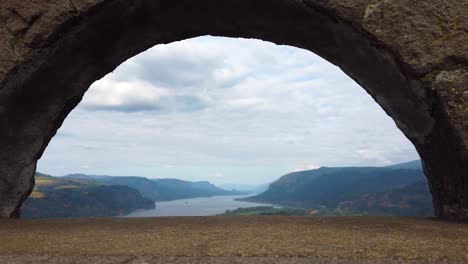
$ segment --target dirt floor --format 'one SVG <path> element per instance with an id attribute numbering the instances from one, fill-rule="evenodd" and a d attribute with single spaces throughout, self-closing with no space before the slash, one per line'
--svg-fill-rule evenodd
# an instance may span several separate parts
<path id="1" fill-rule="evenodd" d="M 270 217 L 181 217 L 145 218 L 70 219 L 26 220 L 0 220 L 0 263 L 214 263 L 278 263 L 282 264 L 323 263 L 468 263 L 468 224 L 444 222 L 428 219 L 382 217 Z"/>

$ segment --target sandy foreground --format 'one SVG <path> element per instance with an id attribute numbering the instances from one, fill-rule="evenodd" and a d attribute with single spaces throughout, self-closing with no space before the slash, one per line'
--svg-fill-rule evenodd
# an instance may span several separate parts
<path id="1" fill-rule="evenodd" d="M 0 220 L 0 263 L 196 263 L 241 263 L 301 264 L 306 263 L 468 263 L 468 224 L 445 222 L 429 219 L 385 217 L 295 217 L 248 216 L 244 217 L 189 217 L 70 219 L 18 220 Z"/>

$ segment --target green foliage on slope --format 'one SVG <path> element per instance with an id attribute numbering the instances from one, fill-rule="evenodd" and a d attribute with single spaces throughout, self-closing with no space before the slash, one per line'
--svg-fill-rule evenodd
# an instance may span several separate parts
<path id="1" fill-rule="evenodd" d="M 94 181 L 86 179 L 69 179 L 49 176 L 42 174 L 36 174 L 36 185 L 31 196 L 25 202 L 22 207 L 21 212 L 23 218 L 75 217 L 101 217 L 122 215 L 127 214 L 137 209 L 150 209 L 155 207 L 154 202 L 144 197 L 136 190 L 127 186 L 119 185 L 107 185 Z"/>
<path id="2" fill-rule="evenodd" d="M 286 216 L 306 216 L 311 214 L 308 210 L 296 208 L 278 208 L 271 206 L 256 206 L 258 207 L 240 208 L 233 210 L 227 210 L 223 215 L 230 216 L 237 216 L 260 215 L 265 215 Z"/>
<path id="3" fill-rule="evenodd" d="M 285 175 L 270 185 L 268 190 L 258 195 L 242 199 L 247 201 L 271 203 L 295 207 L 319 209 L 322 213 L 331 214 L 375 214 L 398 215 L 419 215 L 423 216 L 432 215 L 431 195 L 428 191 L 426 179 L 421 168 L 419 160 L 412 162 L 385 167 L 353 167 L 331 168 L 324 167 L 314 170 L 296 172 Z"/>
<path id="4" fill-rule="evenodd" d="M 395 188 L 385 192 L 365 194 L 354 199 L 351 199 L 340 203 L 337 207 L 337 211 L 343 214 L 355 214 L 380 215 L 413 216 L 425 216 L 429 217 L 433 215 L 432 199 L 427 182 L 422 181 L 399 188 Z"/>

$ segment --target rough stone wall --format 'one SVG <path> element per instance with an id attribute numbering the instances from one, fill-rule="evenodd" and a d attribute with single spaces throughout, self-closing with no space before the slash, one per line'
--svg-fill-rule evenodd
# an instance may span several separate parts
<path id="1" fill-rule="evenodd" d="M 13 71 L 24 62 L 33 60 L 35 55 L 39 55 L 42 48 L 47 48 L 53 42 L 60 37 L 60 30 L 66 23 L 100 2 L 96 0 L 88 1 L 56 0 L 50 1 L 24 0 L 2 0 L 0 7 L 0 51 L 0 80 L 4 81 L 7 74 Z"/>
<path id="2" fill-rule="evenodd" d="M 30 176 L 36 171 L 36 159 L 40 158 L 41 153 L 35 153 L 34 149 L 41 149 L 44 142 L 36 141 L 36 146 L 28 145 L 32 142 L 25 138 L 26 146 L 20 143 L 8 144 L 16 135 L 23 136 L 12 125 L 12 119 L 21 119 L 21 106 L 13 111 L 8 111 L 13 107 L 9 106 L 12 97 L 21 90 L 21 85 L 12 85 L 8 86 L 7 82 L 20 83 L 38 69 L 51 51 L 52 46 L 60 37 L 71 21 L 100 2 L 100 1 L 42 1 L 30 0 L 20 1 L 2 0 L 0 4 L 0 126 L 3 131 L 1 143 L 0 164 L 0 217 L 5 217 L 9 214 L 13 217 L 18 215 L 18 202 L 22 203 L 29 195 L 34 185 L 34 178 Z M 41 133 L 32 131 L 31 136 Z"/>
<path id="3" fill-rule="evenodd" d="M 81 99 L 89 84 L 114 68 L 126 59 L 153 45 L 205 34 L 239 37 L 253 37 L 308 49 L 337 65 L 358 82 L 395 121 L 397 125 L 415 145 L 422 158 L 434 197 L 434 202 L 438 216 L 449 218 L 468 218 L 468 0 L 435 0 L 425 1 L 403 0 L 204 0 L 197 1 L 181 0 L 0 0 L 0 150 L 0 216 L 8 216 L 27 197 L 34 183 L 32 177 L 36 162 L 65 117 Z"/>
<path id="4" fill-rule="evenodd" d="M 433 192 L 436 214 L 460 215 L 468 216 L 468 29 L 468 0 L 455 1 L 369 0 L 304 0 L 314 5 L 319 4 L 334 12 L 376 41 L 395 56 L 402 70 L 410 77 L 422 83 L 424 90 L 414 92 L 421 95 L 421 100 L 431 101 L 429 112 L 432 118 L 436 121 L 421 141 L 416 141 L 410 137 L 420 153 Z M 455 209 L 441 203 L 453 204 L 455 199 L 463 202 Z M 404 125 L 399 125 L 396 119 L 397 124 L 404 132 Z M 444 197 L 440 197 L 440 193 L 444 193 Z M 456 197 L 448 197 L 454 193 Z"/>

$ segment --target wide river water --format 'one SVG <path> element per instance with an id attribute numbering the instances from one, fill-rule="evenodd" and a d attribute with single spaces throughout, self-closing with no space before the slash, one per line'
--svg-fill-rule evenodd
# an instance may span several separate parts
<path id="1" fill-rule="evenodd" d="M 145 217 L 178 216 L 207 216 L 221 214 L 228 210 L 233 210 L 242 207 L 250 207 L 270 205 L 271 204 L 265 204 L 249 202 L 237 201 L 234 199 L 252 196 L 252 194 L 248 195 L 220 196 L 201 198 L 184 199 L 164 202 L 156 202 L 156 208 L 148 210 L 138 210 L 124 217 Z"/>

